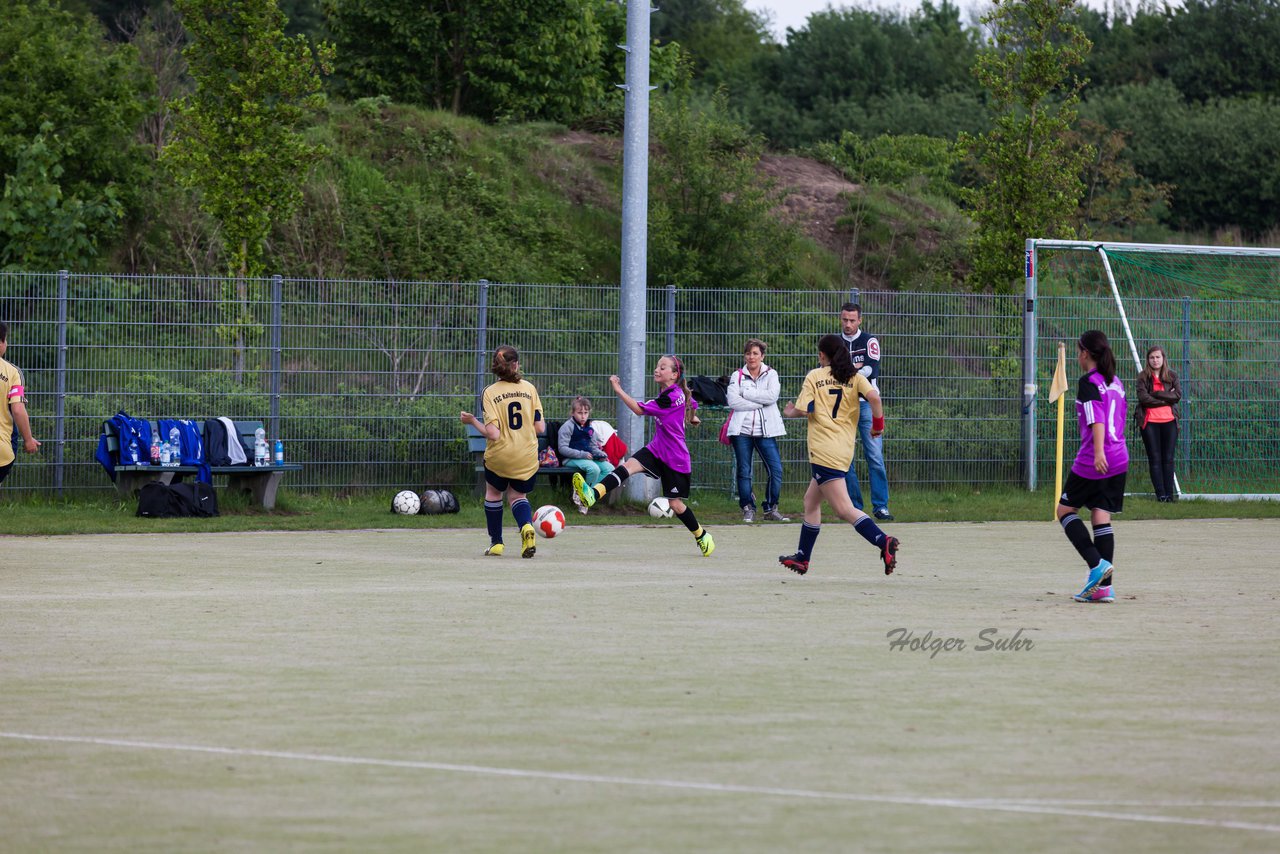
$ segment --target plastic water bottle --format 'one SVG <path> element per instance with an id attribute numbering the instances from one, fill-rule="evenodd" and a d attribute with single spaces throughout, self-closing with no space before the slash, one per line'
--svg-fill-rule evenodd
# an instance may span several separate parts
<path id="1" fill-rule="evenodd" d="M 136 436 L 130 436 L 128 456 L 130 465 L 138 465 L 140 462 L 139 446 Z"/>
<path id="2" fill-rule="evenodd" d="M 254 465 L 260 467 L 269 465 L 269 454 L 265 431 L 263 428 L 258 428 L 255 432 L 255 440 Z"/>
<path id="3" fill-rule="evenodd" d="M 158 432 L 152 434 L 152 439 L 150 449 L 150 464 L 158 467 L 161 463 L 161 455 L 160 438 Z"/>
<path id="4" fill-rule="evenodd" d="M 284 466 L 284 447 L 282 439 L 277 438 L 274 445 L 274 464 L 278 466 Z"/>
<path id="5" fill-rule="evenodd" d="M 160 462 L 162 466 L 171 466 L 171 447 L 168 441 L 165 441 L 161 447 L 160 454 Z"/>
<path id="6" fill-rule="evenodd" d="M 178 428 L 172 426 L 169 432 L 169 441 L 171 449 L 171 465 L 178 466 L 182 464 L 180 440 L 180 434 Z"/>

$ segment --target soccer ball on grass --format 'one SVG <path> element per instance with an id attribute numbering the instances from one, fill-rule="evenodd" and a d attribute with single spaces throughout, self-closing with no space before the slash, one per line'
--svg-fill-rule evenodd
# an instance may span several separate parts
<path id="1" fill-rule="evenodd" d="M 443 508 L 442 512 L 447 513 L 459 513 L 460 507 L 457 497 L 450 490 L 440 490 L 439 492 L 442 502 Z"/>
<path id="2" fill-rule="evenodd" d="M 397 514 L 404 515 L 413 515 L 419 512 L 421 505 L 421 500 L 416 492 L 409 490 L 404 490 L 397 493 L 392 500 L 392 511 Z"/>
<path id="3" fill-rule="evenodd" d="M 564 529 L 566 522 L 564 514 L 558 507 L 551 505 L 544 505 L 537 509 L 533 518 L 533 525 L 537 533 L 544 538 L 553 538 Z"/>
<path id="4" fill-rule="evenodd" d="M 444 502 L 442 492 L 435 490 L 429 489 L 421 493 L 420 500 L 420 511 L 422 514 L 433 515 L 444 512 Z"/>

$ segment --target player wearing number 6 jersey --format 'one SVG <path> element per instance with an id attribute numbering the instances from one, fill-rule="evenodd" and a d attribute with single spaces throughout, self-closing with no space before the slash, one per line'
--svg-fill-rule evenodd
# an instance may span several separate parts
<path id="1" fill-rule="evenodd" d="M 1110 514 L 1122 511 L 1129 456 L 1125 442 L 1126 402 L 1124 388 L 1116 376 L 1116 363 L 1106 335 L 1101 331 L 1089 330 L 1078 339 L 1078 362 L 1084 374 L 1078 382 L 1076 410 L 1081 437 L 1081 445 L 1059 499 L 1056 515 L 1066 535 L 1089 569 L 1084 587 L 1074 598 L 1078 602 L 1114 602 L 1113 585 L 1114 537 Z M 1091 507 L 1092 537 L 1077 513 L 1080 507 Z"/>
<path id="2" fill-rule="evenodd" d="M 538 435 L 545 432 L 541 401 L 536 388 L 521 376 L 518 352 L 512 347 L 503 345 L 495 353 L 491 369 L 499 379 L 483 391 L 483 423 L 470 412 L 462 411 L 459 416 L 462 423 L 474 426 L 487 440 L 484 461 L 486 523 L 491 542 L 486 555 L 501 556 L 504 551 L 502 531 L 503 499 L 504 494 L 521 533 L 523 558 L 532 558 L 536 551 L 536 537 L 532 522 L 532 512 L 526 495 L 533 490 L 538 469 Z"/>
<path id="3" fill-rule="evenodd" d="M 804 516 L 797 553 L 778 558 L 782 565 L 803 576 L 808 570 L 810 558 L 821 527 L 823 500 L 827 502 L 839 517 L 853 524 L 856 531 L 880 551 L 886 576 L 894 571 L 899 541 L 883 532 L 870 516 L 853 506 L 845 484 L 845 477 L 852 460 L 860 415 L 859 394 L 869 402 L 872 414 L 872 435 L 879 437 L 884 431 L 883 410 L 879 394 L 865 377 L 857 373 L 839 335 L 825 335 L 818 342 L 819 368 L 809 371 L 796 402 L 787 405 L 783 413 L 786 417 L 806 417 L 808 421 L 808 443 L 812 477 L 804 497 Z"/>

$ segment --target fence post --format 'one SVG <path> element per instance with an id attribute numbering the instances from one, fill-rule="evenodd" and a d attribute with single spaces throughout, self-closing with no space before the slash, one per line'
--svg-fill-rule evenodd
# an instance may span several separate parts
<path id="1" fill-rule="evenodd" d="M 1183 390 L 1183 398 L 1181 402 L 1183 410 L 1179 426 L 1186 434 L 1179 444 L 1183 452 L 1183 467 L 1185 471 L 1190 469 L 1192 431 L 1190 383 L 1191 321 L 1191 298 L 1184 296 L 1182 300 L 1183 318 L 1182 363 L 1181 386 Z"/>
<path id="2" fill-rule="evenodd" d="M 849 296 L 849 302 L 859 304 L 860 296 L 860 290 L 855 287 L 850 289 Z"/>
<path id="3" fill-rule="evenodd" d="M 1037 256 L 1035 239 L 1027 239 L 1025 245 L 1025 269 L 1023 331 L 1023 357 L 1022 376 L 1023 380 L 1022 431 L 1025 459 L 1027 489 L 1032 492 L 1037 488 L 1036 423 L 1036 369 L 1035 360 L 1037 344 L 1036 311 L 1037 285 L 1036 272 Z"/>
<path id="4" fill-rule="evenodd" d="M 276 439 L 281 438 L 280 425 L 280 404 L 282 381 L 282 275 L 272 275 L 271 349 L 269 435 Z"/>
<path id="5" fill-rule="evenodd" d="M 475 413 L 483 422 L 483 392 L 486 385 L 487 343 L 487 308 L 489 285 L 489 281 L 481 278 L 478 283 L 477 354 L 475 384 Z"/>
<path id="6" fill-rule="evenodd" d="M 675 354 L 676 295 L 676 287 L 670 283 L 666 288 L 666 346 L 665 353 Z"/>
<path id="7" fill-rule="evenodd" d="M 67 338 L 69 287 L 69 271 L 60 269 L 57 274 L 57 340 L 55 386 L 54 447 L 54 485 L 57 496 L 61 497 L 64 489 L 65 443 L 66 430 L 65 421 L 65 409 L 67 378 Z"/>

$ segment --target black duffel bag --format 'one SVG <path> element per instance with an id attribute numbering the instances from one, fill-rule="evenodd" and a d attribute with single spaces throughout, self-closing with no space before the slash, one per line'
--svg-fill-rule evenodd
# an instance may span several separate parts
<path id="1" fill-rule="evenodd" d="M 153 518 L 196 517 L 213 517 L 219 515 L 216 496 L 212 485 L 200 482 L 168 484 L 157 482 L 149 482 L 140 489 L 136 516 Z"/>

